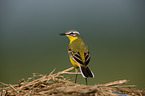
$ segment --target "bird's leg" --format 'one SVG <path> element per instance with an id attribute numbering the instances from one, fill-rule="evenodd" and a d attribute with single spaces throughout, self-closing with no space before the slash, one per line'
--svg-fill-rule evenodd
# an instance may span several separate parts
<path id="1" fill-rule="evenodd" d="M 86 84 L 87 85 L 88 85 L 87 78 L 85 78 Z"/>
<path id="2" fill-rule="evenodd" d="M 76 74 L 75 81 L 75 85 L 77 82 L 78 72 L 77 68 L 75 68 Z"/>

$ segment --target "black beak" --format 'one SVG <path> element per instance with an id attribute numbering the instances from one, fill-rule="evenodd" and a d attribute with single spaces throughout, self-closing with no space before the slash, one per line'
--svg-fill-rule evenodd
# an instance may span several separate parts
<path id="1" fill-rule="evenodd" d="M 60 33 L 62 34 L 58 34 L 64 36 L 67 34 L 64 33 Z"/>

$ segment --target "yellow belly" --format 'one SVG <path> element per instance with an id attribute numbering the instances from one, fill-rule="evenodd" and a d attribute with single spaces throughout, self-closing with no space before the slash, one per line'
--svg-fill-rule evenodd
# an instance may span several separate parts
<path id="1" fill-rule="evenodd" d="M 73 60 L 72 59 L 70 56 L 70 60 L 72 64 L 75 68 L 80 66 L 79 65 L 79 64 Z"/>

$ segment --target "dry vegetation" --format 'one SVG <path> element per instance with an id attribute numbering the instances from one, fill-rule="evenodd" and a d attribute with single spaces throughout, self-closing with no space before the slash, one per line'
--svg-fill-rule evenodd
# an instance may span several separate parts
<path id="1" fill-rule="evenodd" d="M 0 82 L 1 83 L 0 88 L 0 95 L 3 96 L 15 95 L 20 96 L 36 96 L 40 95 L 45 96 L 51 95 L 49 96 L 91 96 L 89 95 L 96 96 L 119 96 L 116 94 L 125 94 L 121 96 L 130 95 L 141 96 L 145 96 L 145 91 L 137 90 L 134 88 L 137 86 L 133 85 L 127 85 L 128 80 L 122 80 L 111 82 L 105 84 L 93 85 L 92 86 L 80 84 L 76 84 L 68 77 L 64 77 L 64 74 L 76 74 L 72 72 L 68 72 L 74 69 L 73 67 L 70 68 L 65 70 L 57 73 L 53 73 L 54 71 L 54 70 L 48 75 L 44 75 L 36 73 L 35 74 L 34 72 L 32 77 L 27 79 L 27 80 L 22 79 L 18 84 L 14 85 L 10 84 L 6 84 L 2 82 Z"/>

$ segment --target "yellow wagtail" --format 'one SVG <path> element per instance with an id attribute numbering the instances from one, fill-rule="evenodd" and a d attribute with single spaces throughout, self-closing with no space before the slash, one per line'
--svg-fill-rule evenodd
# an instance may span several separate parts
<path id="1" fill-rule="evenodd" d="M 78 77 L 77 71 L 78 73 L 77 68 L 80 68 L 80 70 L 82 74 L 82 76 L 85 78 L 86 82 L 86 86 L 87 84 L 87 78 L 90 77 L 94 77 L 94 76 L 93 72 L 89 69 L 88 65 L 90 61 L 90 53 L 89 53 L 87 45 L 84 43 L 81 37 L 79 32 L 75 31 L 70 31 L 65 33 L 59 34 L 62 35 L 67 36 L 69 38 L 70 42 L 69 46 L 68 47 L 68 52 L 70 60 L 76 71 L 76 73 L 75 84 L 77 81 L 77 75 Z"/>

